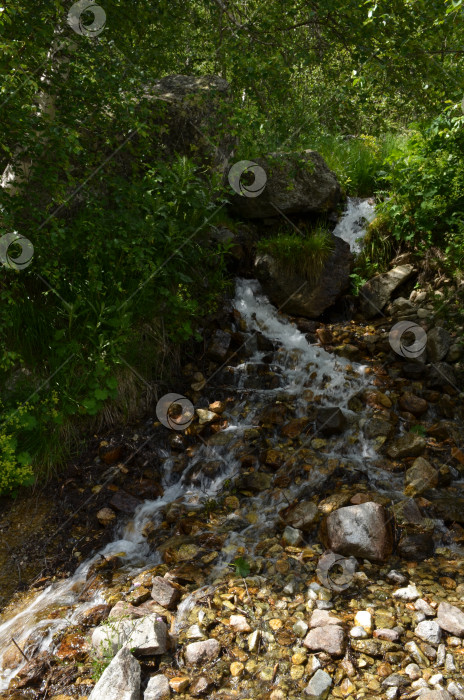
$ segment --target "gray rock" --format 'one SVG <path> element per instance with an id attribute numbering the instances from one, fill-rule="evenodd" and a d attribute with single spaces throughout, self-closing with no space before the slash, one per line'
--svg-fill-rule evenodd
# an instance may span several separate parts
<path id="1" fill-rule="evenodd" d="M 424 620 L 418 624 L 414 631 L 416 635 L 424 641 L 430 644 L 434 644 L 438 645 L 440 643 L 442 634 L 441 629 L 437 622 Z"/>
<path id="2" fill-rule="evenodd" d="M 175 607 L 180 598 L 180 591 L 165 579 L 157 575 L 153 580 L 153 585 L 151 593 L 151 598 L 160 605 L 166 608 L 171 609 Z"/>
<path id="3" fill-rule="evenodd" d="M 462 353 L 462 346 L 458 343 L 453 343 L 450 347 L 449 351 L 446 357 L 446 363 L 454 363 L 460 360 Z"/>
<path id="4" fill-rule="evenodd" d="M 315 610 L 312 614 L 310 622 L 310 627 L 313 628 L 320 627 L 324 627 L 330 625 L 341 626 L 342 620 L 334 615 L 330 615 L 327 611 L 323 610 Z"/>
<path id="5" fill-rule="evenodd" d="M 159 155 L 168 160 L 173 158 L 174 154 L 186 156 L 224 171 L 228 163 L 228 156 L 232 151 L 237 139 L 230 135 L 230 129 L 224 128 L 225 108 L 230 98 L 230 87 L 226 79 L 213 75 L 200 76 L 186 75 L 173 75 L 163 77 L 147 89 L 145 99 L 153 105 L 153 126 L 165 126 L 159 145 Z M 213 148 L 212 143 L 218 145 Z"/>
<path id="6" fill-rule="evenodd" d="M 369 319 L 379 314 L 390 299 L 394 291 L 402 284 L 410 278 L 413 272 L 413 265 L 401 265 L 385 273 L 376 276 L 367 282 L 360 290 L 361 306 L 361 310 L 365 318 Z"/>
<path id="7" fill-rule="evenodd" d="M 373 636 L 379 639 L 396 643 L 400 637 L 399 633 L 395 629 L 381 628 L 374 630 Z"/>
<path id="8" fill-rule="evenodd" d="M 412 496 L 419 495 L 428 490 L 437 486 L 438 482 L 438 473 L 427 460 L 422 457 L 415 458 L 413 465 L 405 472 L 405 494 Z"/>
<path id="9" fill-rule="evenodd" d="M 430 362 L 440 362 L 446 357 L 451 345 L 451 336 L 444 328 L 436 327 L 427 332 L 427 354 Z"/>
<path id="10" fill-rule="evenodd" d="M 419 599 L 415 601 L 414 606 L 415 610 L 419 611 L 423 613 L 427 616 L 432 617 L 436 616 L 436 611 L 428 602 L 423 599 Z"/>
<path id="11" fill-rule="evenodd" d="M 282 538 L 286 545 L 294 546 L 298 546 L 302 541 L 302 533 L 301 531 L 290 526 L 287 526 L 282 534 Z"/>
<path id="12" fill-rule="evenodd" d="M 221 648 L 219 642 L 215 639 L 207 639 L 209 640 L 195 642 L 190 644 L 185 647 L 185 659 L 186 663 L 194 665 L 205 662 L 212 661 L 218 657 Z"/>
<path id="13" fill-rule="evenodd" d="M 332 406 L 317 408 L 316 424 L 317 432 L 323 434 L 321 435 L 329 436 L 342 433 L 345 429 L 347 424 L 347 420 L 343 412 L 339 407 Z"/>
<path id="14" fill-rule="evenodd" d="M 464 687 L 456 682 L 452 681 L 451 680 L 448 684 L 447 689 L 450 694 L 457 700 L 464 700 Z"/>
<path id="15" fill-rule="evenodd" d="M 167 628 L 164 622 L 158 618 L 156 614 L 152 614 L 134 620 L 126 619 L 121 619 L 109 624 L 101 625 L 95 629 L 92 635 L 92 645 L 99 654 L 108 653 L 114 656 L 121 647 L 126 646 L 137 651 L 140 655 L 156 655 L 163 654 L 167 647 Z"/>
<path id="16" fill-rule="evenodd" d="M 305 693 L 313 700 L 325 700 L 329 693 L 332 683 L 331 675 L 320 669 L 319 668 L 309 682 L 307 687 L 305 689 Z"/>
<path id="17" fill-rule="evenodd" d="M 321 538 L 328 549 L 345 556 L 361 557 L 375 561 L 383 561 L 391 554 L 393 547 L 393 540 L 391 528 L 386 510 L 380 505 L 374 502 L 368 502 L 362 504 L 340 508 L 327 516 L 321 528 Z"/>
<path id="18" fill-rule="evenodd" d="M 327 626 L 312 628 L 304 640 L 304 645 L 312 651 L 324 651 L 335 656 L 341 656 L 344 651 L 344 632 L 341 627 L 333 625 L 329 625 Z"/>
<path id="19" fill-rule="evenodd" d="M 401 600 L 409 602 L 414 601 L 420 597 L 420 593 L 415 584 L 411 584 L 404 588 L 399 589 L 393 592 L 393 597 Z"/>
<path id="20" fill-rule="evenodd" d="M 162 675 L 157 675 L 150 678 L 145 691 L 143 698 L 143 700 L 164 700 L 170 697 L 170 689 L 169 682 L 166 676 Z"/>
<path id="21" fill-rule="evenodd" d="M 406 666 L 405 671 L 406 673 L 409 677 L 411 681 L 417 680 L 422 677 L 422 673 L 420 667 L 415 663 L 411 663 Z"/>
<path id="22" fill-rule="evenodd" d="M 410 679 L 398 673 L 394 673 L 385 678 L 382 682 L 383 687 L 407 687 L 410 683 Z"/>
<path id="23" fill-rule="evenodd" d="M 326 261 L 319 276 L 310 281 L 298 274 L 289 274 L 288 270 L 274 258 L 268 254 L 259 254 L 256 258 L 254 271 L 262 286 L 264 291 L 273 303 L 285 312 L 289 314 L 311 318 L 317 318 L 328 308 L 334 304 L 338 297 L 348 289 L 353 257 L 350 251 L 349 244 L 338 237 L 332 235 L 333 252 Z"/>
<path id="24" fill-rule="evenodd" d="M 285 523 L 299 530 L 305 531 L 310 529 L 317 517 L 319 512 L 316 504 L 310 501 L 301 501 L 296 505 L 291 507 L 280 513 L 280 517 L 284 520 Z"/>
<path id="25" fill-rule="evenodd" d="M 459 637 L 464 637 L 464 613 L 457 607 L 445 602 L 441 602 L 438 608 L 437 615 L 437 621 L 442 629 L 450 633 Z"/>
<path id="26" fill-rule="evenodd" d="M 420 694 L 420 700 L 453 700 L 452 696 L 445 688 L 440 690 L 427 690 Z"/>
<path id="27" fill-rule="evenodd" d="M 424 451 L 426 446 L 426 442 L 425 438 L 414 433 L 408 433 L 393 441 L 387 449 L 387 455 L 392 459 L 401 459 L 409 457 L 419 457 Z"/>
<path id="28" fill-rule="evenodd" d="M 253 161 L 264 171 L 264 176 L 257 179 L 254 184 L 264 186 L 256 190 L 251 197 L 236 194 L 231 197 L 231 210 L 241 218 L 258 219 L 277 217 L 279 213 L 290 214 L 324 213 L 335 208 L 340 198 L 341 192 L 339 183 L 335 175 L 329 168 L 320 154 L 310 149 L 297 153 L 274 153 L 261 158 L 257 158 Z"/>
<path id="29" fill-rule="evenodd" d="M 217 329 L 213 334 L 209 345 L 207 349 L 207 354 L 210 359 L 217 362 L 221 362 L 225 360 L 228 354 L 231 341 L 231 335 L 223 330 Z"/>
<path id="30" fill-rule="evenodd" d="M 88 700 L 140 700 L 141 669 L 137 660 L 133 657 L 128 648 L 124 647 L 118 652 L 109 665 L 104 671 L 91 693 Z"/>

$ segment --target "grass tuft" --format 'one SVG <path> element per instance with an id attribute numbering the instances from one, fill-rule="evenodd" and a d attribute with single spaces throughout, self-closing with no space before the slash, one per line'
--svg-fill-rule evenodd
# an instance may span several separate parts
<path id="1" fill-rule="evenodd" d="M 318 226 L 305 237 L 299 233 L 286 231 L 269 238 L 262 239 L 258 244 L 258 251 L 270 255 L 277 260 L 287 274 L 297 274 L 312 282 L 318 281 L 325 263 L 333 250 L 333 242 L 331 232 L 322 226 Z"/>

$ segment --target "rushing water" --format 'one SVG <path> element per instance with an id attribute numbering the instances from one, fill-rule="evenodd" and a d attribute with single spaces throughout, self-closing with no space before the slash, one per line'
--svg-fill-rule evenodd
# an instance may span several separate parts
<path id="1" fill-rule="evenodd" d="M 334 230 L 334 234 L 349 243 L 352 253 L 360 253 L 362 246 L 362 240 L 366 234 L 367 225 L 372 222 L 375 216 L 375 207 L 369 199 L 348 198 L 346 211 L 338 223 Z"/>
<path id="2" fill-rule="evenodd" d="M 359 429 L 359 417 L 348 409 L 348 399 L 370 383 L 370 376 L 365 373 L 366 367 L 352 363 L 327 352 L 321 347 L 309 344 L 304 335 L 269 303 L 255 280 L 237 280 L 235 306 L 246 324 L 250 347 L 259 332 L 275 347 L 272 356 L 256 347 L 246 361 L 229 371 L 231 387 L 239 398 L 228 415 L 229 425 L 222 433 L 230 443 L 226 445 L 199 445 L 181 475 L 172 470 L 173 461 L 168 453 L 164 455 L 163 497 L 153 501 L 146 501 L 138 508 L 130 522 L 119 527 L 114 541 L 81 565 L 70 579 L 50 586 L 23 605 L 15 615 L 0 625 L 0 656 L 10 645 L 13 637 L 18 644 L 25 643 L 26 652 L 30 655 L 53 648 L 53 637 L 56 632 L 77 621 L 84 610 L 104 601 L 99 592 L 88 602 L 79 602 L 89 569 L 99 556 L 123 553 L 124 568 L 132 574 L 159 563 L 162 557 L 148 542 L 142 533 L 148 521 L 156 527 L 161 523 L 166 505 L 175 501 L 192 510 L 200 509 L 205 500 L 218 495 L 224 482 L 240 474 L 240 461 L 234 450 L 235 445 L 242 444 L 245 431 L 258 425 L 258 414 L 281 395 L 292 402 L 296 417 L 305 416 L 309 403 L 308 391 L 319 399 L 319 405 L 336 406 L 343 409 L 348 419 L 348 428 L 344 435 L 330 440 L 330 451 L 325 457 L 342 459 L 349 468 L 368 473 L 371 483 L 376 483 L 376 471 L 371 464 L 376 454 Z M 251 554 L 257 542 L 275 522 L 280 504 L 276 501 L 279 491 L 270 491 L 246 498 L 243 507 L 254 516 L 250 525 L 235 531 L 231 519 L 231 527 L 210 578 L 211 582 L 224 569 L 239 545 Z M 278 378 L 278 388 L 263 388 L 254 379 L 264 360 Z M 364 201 L 358 205 L 350 200 L 346 216 L 353 225 L 369 213 Z M 200 469 L 203 462 L 213 459 L 221 461 L 221 468 L 213 478 L 207 478 Z M 0 677 L 0 690 L 4 690 L 20 668 L 6 669 Z M 323 478 L 316 468 L 309 473 L 303 488 L 309 489 Z M 302 485 L 292 484 L 286 490 L 286 499 L 293 500 L 302 489 Z M 315 434 L 313 429 L 303 440 L 303 447 L 308 447 Z M 67 610 L 65 616 L 56 618 L 53 614 L 58 608 Z M 338 235 L 346 235 L 347 226 L 341 222 Z M 357 432 L 357 440 L 349 441 L 349 435 Z M 382 488 L 381 478 L 376 486 Z"/>

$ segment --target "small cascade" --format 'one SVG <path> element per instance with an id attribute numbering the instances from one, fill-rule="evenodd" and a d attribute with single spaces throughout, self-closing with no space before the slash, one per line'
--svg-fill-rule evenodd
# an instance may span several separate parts
<path id="1" fill-rule="evenodd" d="M 347 242 L 350 246 L 352 253 L 359 253 L 362 248 L 362 241 L 366 234 L 367 225 L 372 222 L 375 217 L 375 207 L 371 199 L 365 199 L 348 197 L 346 210 L 334 229 L 333 233 Z"/>

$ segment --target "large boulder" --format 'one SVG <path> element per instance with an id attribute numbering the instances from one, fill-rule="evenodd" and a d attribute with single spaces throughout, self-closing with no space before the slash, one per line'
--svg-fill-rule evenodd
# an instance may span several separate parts
<path id="1" fill-rule="evenodd" d="M 377 315 L 380 315 L 384 307 L 389 301 L 394 291 L 410 278 L 413 273 L 413 267 L 409 264 L 397 266 L 385 273 L 380 274 L 376 276 L 363 285 L 359 291 L 361 302 L 361 310 L 365 318 L 369 319 Z"/>
<path id="2" fill-rule="evenodd" d="M 340 508 L 329 514 L 323 522 L 321 529 L 321 539 L 327 548 L 344 556 L 354 556 L 376 561 L 384 561 L 393 551 L 393 538 L 391 525 L 386 510 L 380 505 L 374 502 L 367 502 L 362 504 Z"/>
<path id="3" fill-rule="evenodd" d="M 133 657 L 128 648 L 124 647 L 117 654 L 103 673 L 90 695 L 88 700 L 140 700 L 141 669 L 137 660 Z"/>
<path id="4" fill-rule="evenodd" d="M 322 271 L 317 281 L 310 282 L 301 276 L 289 273 L 276 259 L 267 254 L 258 254 L 255 263 L 255 274 L 261 283 L 263 290 L 272 302 L 288 314 L 313 318 L 317 318 L 328 308 L 333 305 L 339 296 L 348 289 L 350 282 L 350 274 L 353 258 L 348 244 L 340 238 L 333 236 L 334 249 L 324 266 Z"/>
<path id="5" fill-rule="evenodd" d="M 145 108 L 148 103 L 152 109 L 150 128 L 159 130 L 159 151 L 156 156 L 165 156 L 168 160 L 176 153 L 218 168 L 223 172 L 227 168 L 229 156 L 233 149 L 236 141 L 227 125 L 228 117 L 230 113 L 230 87 L 226 79 L 213 75 L 200 76 L 172 75 L 163 78 L 146 88 L 145 93 Z"/>
<path id="6" fill-rule="evenodd" d="M 255 219 L 275 217 L 284 214 L 310 214 L 325 213 L 335 208 L 341 196 L 340 186 L 335 175 L 329 168 L 320 154 L 310 149 L 299 153 L 276 153 L 250 161 L 240 161 L 243 165 L 235 172 L 236 168 L 229 172 L 229 181 L 236 192 L 231 198 L 231 212 L 242 218 Z M 247 162 L 252 163 L 248 170 L 248 176 L 245 169 L 240 178 L 240 172 Z M 256 182 L 248 182 L 247 178 L 253 180 L 253 175 Z"/>

